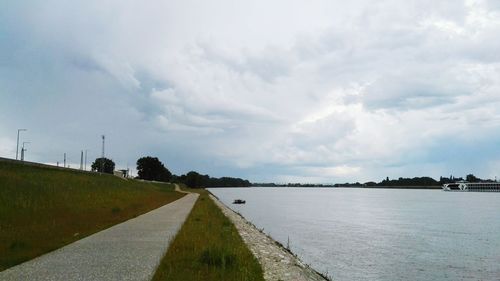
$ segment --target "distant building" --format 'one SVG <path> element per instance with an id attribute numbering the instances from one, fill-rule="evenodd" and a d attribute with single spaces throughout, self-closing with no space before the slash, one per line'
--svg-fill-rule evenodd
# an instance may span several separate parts
<path id="1" fill-rule="evenodd" d="M 128 170 L 123 169 L 121 170 L 116 170 L 112 173 L 116 176 L 124 178 L 128 178 Z"/>

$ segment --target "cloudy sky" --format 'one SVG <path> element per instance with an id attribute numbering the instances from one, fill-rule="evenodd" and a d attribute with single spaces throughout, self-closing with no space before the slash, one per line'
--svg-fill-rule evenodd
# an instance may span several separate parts
<path id="1" fill-rule="evenodd" d="M 0 1 L 0 156 L 15 158 L 17 128 L 28 128 L 20 137 L 28 142 L 27 160 L 49 163 L 61 162 L 66 151 L 69 163 L 78 163 L 81 149 L 89 149 L 89 159 L 100 155 L 100 134 L 106 134 L 106 155 L 114 160 L 119 168 L 132 167 L 140 156 L 150 155 L 159 157 L 171 171 L 178 174 L 194 170 L 214 176 L 238 176 L 255 181 L 296 182 L 334 182 L 380 180 L 384 178 L 474 174 L 481 177 L 500 177 L 500 4 L 495 0 L 407 0 L 297 1 L 293 0 L 211 1 L 174 0 L 126 1 Z"/>

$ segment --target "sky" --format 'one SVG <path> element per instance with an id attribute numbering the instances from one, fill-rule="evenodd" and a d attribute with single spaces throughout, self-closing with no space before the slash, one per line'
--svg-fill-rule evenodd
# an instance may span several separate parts
<path id="1" fill-rule="evenodd" d="M 42 1 L 0 1 L 0 157 L 15 158 L 17 129 L 26 128 L 21 134 L 21 142 L 28 141 L 26 160 L 47 163 L 62 162 L 64 152 L 73 167 L 79 166 L 81 150 L 87 149 L 89 162 L 101 155 L 101 134 L 106 135 L 106 156 L 114 160 L 118 168 L 134 168 L 138 157 L 156 156 L 176 175 L 193 170 L 218 177 L 225 176 L 241 177 L 256 182 L 286 182 L 325 183 L 379 181 L 386 178 L 426 176 L 464 176 L 470 172 L 485 179 L 500 176 L 500 3 L 495 0 L 407 0 L 299 1 L 295 0 L 209 1 L 178 0 Z"/>

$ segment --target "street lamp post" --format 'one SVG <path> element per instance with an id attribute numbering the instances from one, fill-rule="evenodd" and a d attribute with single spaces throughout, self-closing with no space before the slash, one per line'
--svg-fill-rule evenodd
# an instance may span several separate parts
<path id="1" fill-rule="evenodd" d="M 19 143 L 19 139 L 20 131 L 27 131 L 27 129 L 18 129 L 17 135 L 17 139 L 16 154 L 16 160 L 18 160 L 18 153 Z"/>

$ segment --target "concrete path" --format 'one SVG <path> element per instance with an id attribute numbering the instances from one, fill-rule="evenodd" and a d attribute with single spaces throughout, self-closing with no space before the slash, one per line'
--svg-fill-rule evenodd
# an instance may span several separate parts
<path id="1" fill-rule="evenodd" d="M 180 199 L 150 212 L 137 217 L 75 242 L 62 248 L 6 270 L 0 273 L 0 280 L 79 280 L 104 280 L 108 281 L 115 280 L 151 280 L 159 263 L 168 248 L 169 244 L 180 228 L 187 217 L 198 197 L 198 194 L 188 194 Z"/>
<path id="2" fill-rule="evenodd" d="M 180 193 L 191 194 L 191 192 L 185 191 L 182 190 L 178 184 L 175 184 L 175 191 L 180 192 Z"/>

